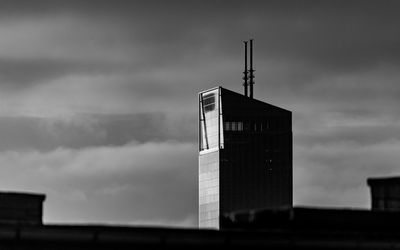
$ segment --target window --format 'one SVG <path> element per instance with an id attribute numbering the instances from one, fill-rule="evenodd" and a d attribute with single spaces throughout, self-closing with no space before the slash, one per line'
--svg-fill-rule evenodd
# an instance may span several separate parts
<path id="1" fill-rule="evenodd" d="M 263 124 L 263 128 L 264 130 L 268 130 L 269 128 L 269 122 L 268 121 L 264 121 Z"/>
<path id="2" fill-rule="evenodd" d="M 238 130 L 237 129 L 237 123 L 236 122 L 232 122 L 231 124 L 232 126 L 231 130 L 234 131 Z"/>
<path id="3" fill-rule="evenodd" d="M 244 123 L 242 122 L 225 122 L 224 125 L 224 130 L 227 131 L 243 131 L 244 129 Z"/>
<path id="4" fill-rule="evenodd" d="M 243 131 L 243 122 L 237 122 L 237 130 L 239 131 Z"/>
<path id="5" fill-rule="evenodd" d="M 203 96 L 203 103 L 204 111 L 207 112 L 211 111 L 215 109 L 215 95 L 214 93 L 210 93 Z"/>
<path id="6" fill-rule="evenodd" d="M 251 129 L 251 123 L 247 121 L 247 122 L 244 123 L 244 130 L 246 131 L 250 131 Z"/>
<path id="7" fill-rule="evenodd" d="M 230 122 L 225 122 L 224 125 L 224 129 L 225 131 L 229 131 L 230 129 Z"/>

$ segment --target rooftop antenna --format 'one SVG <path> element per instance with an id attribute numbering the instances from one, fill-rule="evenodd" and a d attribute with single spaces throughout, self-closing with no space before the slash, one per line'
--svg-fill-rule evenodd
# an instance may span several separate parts
<path id="1" fill-rule="evenodd" d="M 245 66 L 243 74 L 244 73 L 243 81 L 244 79 L 243 87 L 244 85 L 244 94 L 247 98 L 248 94 L 248 78 L 247 73 L 248 75 L 247 63 L 248 59 L 247 61 L 247 43 L 249 42 L 245 41 L 244 40 L 245 50 Z"/>
<path id="2" fill-rule="evenodd" d="M 249 75 L 250 81 L 249 83 L 250 87 L 250 98 L 253 99 L 253 85 L 255 84 L 254 77 L 254 71 L 256 70 L 253 70 L 253 39 L 250 39 L 250 71 L 249 69 L 250 77 Z"/>

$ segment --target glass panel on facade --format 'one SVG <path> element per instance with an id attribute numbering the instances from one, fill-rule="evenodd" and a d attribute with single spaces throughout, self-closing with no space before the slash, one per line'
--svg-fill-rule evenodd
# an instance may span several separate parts
<path id="1" fill-rule="evenodd" d="M 230 129 L 230 122 L 225 122 L 224 125 L 224 131 L 229 131 Z"/>
<path id="2" fill-rule="evenodd" d="M 220 129 L 219 126 L 222 126 L 220 110 L 220 105 L 217 99 L 219 99 L 219 90 L 215 89 L 205 93 L 200 93 L 199 98 L 199 109 L 200 113 L 199 117 L 200 137 L 200 151 L 208 149 L 218 148 L 220 141 L 224 138 L 219 134 Z"/>
<path id="3" fill-rule="evenodd" d="M 244 129 L 244 123 L 242 122 L 230 122 L 228 121 L 224 123 L 224 131 L 243 131 Z"/>
<path id="4" fill-rule="evenodd" d="M 236 122 L 232 122 L 231 125 L 232 125 L 231 129 L 232 127 L 232 131 L 236 131 L 237 129 L 237 123 Z"/>
<path id="5" fill-rule="evenodd" d="M 243 122 L 238 122 L 237 125 L 237 130 L 239 131 L 243 131 Z"/>
<path id="6" fill-rule="evenodd" d="M 207 112 L 211 111 L 215 109 L 215 93 L 209 93 L 211 94 L 207 94 L 203 95 L 203 101 L 204 111 Z"/>

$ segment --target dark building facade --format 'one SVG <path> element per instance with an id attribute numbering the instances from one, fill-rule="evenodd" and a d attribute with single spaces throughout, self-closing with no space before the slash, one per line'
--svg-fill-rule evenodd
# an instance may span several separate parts
<path id="1" fill-rule="evenodd" d="M 43 207 L 43 203 L 45 199 L 45 195 L 41 194 L 31 193 L 9 192 L 0 192 L 0 224 L 21 225 L 42 225 Z"/>
<path id="2" fill-rule="evenodd" d="M 204 228 L 220 228 L 220 215 L 234 211 L 278 207 L 292 207 L 292 120 L 290 111 L 256 100 L 220 87 L 212 89 L 199 93 L 199 227 Z"/>
<path id="3" fill-rule="evenodd" d="M 13 225 L 0 223 L 0 248 L 6 250 L 59 249 L 63 250 L 102 249 L 118 250 L 135 249 L 264 249 L 335 250 L 355 250 L 366 249 L 370 250 L 395 249 L 400 249 L 400 213 L 364 210 L 342 209 L 291 208 L 293 209 L 270 209 L 254 211 L 233 212 L 228 217 L 222 216 L 222 222 L 225 226 L 224 230 L 188 229 L 157 227 L 144 227 L 99 225 Z"/>
<path id="4" fill-rule="evenodd" d="M 400 177 L 388 177 L 384 178 L 369 178 L 366 183 L 370 186 L 371 194 L 371 206 L 372 210 L 385 211 L 400 211 Z"/>

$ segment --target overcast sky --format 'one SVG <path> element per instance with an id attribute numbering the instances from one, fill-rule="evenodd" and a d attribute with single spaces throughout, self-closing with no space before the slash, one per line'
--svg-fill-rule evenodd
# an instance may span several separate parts
<path id="1" fill-rule="evenodd" d="M 254 37 L 254 56 L 256 73 L 255 98 L 293 111 L 294 153 L 294 205 L 370 208 L 370 202 L 366 179 L 371 176 L 400 175 L 400 1 L 394 1 L 107 1 L 15 1 L 0 1 L 0 189 L 46 193 L 44 216 L 45 223 L 58 222 L 140 224 L 186 226 L 197 226 L 197 92 L 219 85 L 242 93 L 243 41 Z"/>

